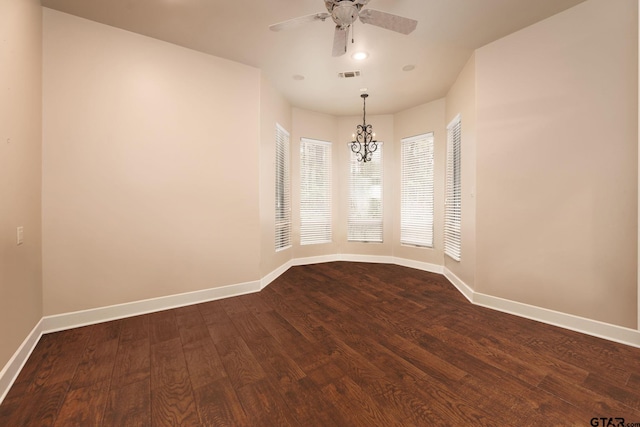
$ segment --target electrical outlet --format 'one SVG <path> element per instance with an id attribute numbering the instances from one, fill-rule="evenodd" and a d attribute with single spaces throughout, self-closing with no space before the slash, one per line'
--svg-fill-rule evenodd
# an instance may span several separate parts
<path id="1" fill-rule="evenodd" d="M 17 245 L 19 245 L 23 244 L 24 240 L 24 227 L 22 226 L 18 226 L 17 229 Z"/>

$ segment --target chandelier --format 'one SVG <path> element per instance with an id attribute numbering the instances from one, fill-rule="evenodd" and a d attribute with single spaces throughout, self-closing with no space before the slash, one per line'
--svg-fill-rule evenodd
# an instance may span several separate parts
<path id="1" fill-rule="evenodd" d="M 376 151 L 378 146 L 376 140 L 374 140 L 375 136 L 375 132 L 372 131 L 372 125 L 366 123 L 366 99 L 369 94 L 364 93 L 360 95 L 363 99 L 363 124 L 357 126 L 357 133 L 352 134 L 353 139 L 350 143 L 352 152 L 355 153 L 358 161 L 366 162 L 371 161 L 371 154 Z"/>

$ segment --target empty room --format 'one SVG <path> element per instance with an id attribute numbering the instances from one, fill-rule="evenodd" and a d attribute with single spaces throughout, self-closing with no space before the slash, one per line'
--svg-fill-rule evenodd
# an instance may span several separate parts
<path id="1" fill-rule="evenodd" d="M 638 0 L 103 0 L 1 0 L 0 9 L 0 426 L 583 426 L 640 426 L 639 159 Z"/>

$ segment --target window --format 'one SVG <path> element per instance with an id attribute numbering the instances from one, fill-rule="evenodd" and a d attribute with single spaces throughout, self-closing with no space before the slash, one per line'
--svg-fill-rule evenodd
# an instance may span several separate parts
<path id="1" fill-rule="evenodd" d="M 401 139 L 401 244 L 426 247 L 433 247 L 434 197 L 434 144 L 433 133 Z"/>
<path id="2" fill-rule="evenodd" d="M 301 183 L 300 196 L 300 245 L 327 243 L 332 241 L 331 190 L 331 144 L 327 142 L 302 138 L 300 152 L 300 179 Z"/>
<path id="3" fill-rule="evenodd" d="M 291 246 L 291 209 L 290 186 L 290 158 L 289 154 L 290 150 L 289 133 L 277 123 L 276 126 L 276 136 L 275 191 L 275 248 L 277 252 Z"/>
<path id="4" fill-rule="evenodd" d="M 348 240 L 362 242 L 383 242 L 383 210 L 382 201 L 383 185 L 382 158 L 383 144 L 379 141 L 378 148 L 372 155 L 371 161 L 365 163 L 357 161 L 357 155 L 350 151 L 349 211 L 348 216 Z"/>
<path id="5" fill-rule="evenodd" d="M 446 189 L 445 212 L 444 243 L 444 250 L 446 254 L 455 260 L 460 261 L 461 257 L 461 174 L 460 170 L 461 166 L 461 120 L 459 115 L 447 126 L 447 148 L 446 171 Z"/>

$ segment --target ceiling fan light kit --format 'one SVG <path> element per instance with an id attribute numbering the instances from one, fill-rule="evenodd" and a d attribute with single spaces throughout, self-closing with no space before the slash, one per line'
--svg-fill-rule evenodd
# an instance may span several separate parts
<path id="1" fill-rule="evenodd" d="M 361 51 L 357 52 L 356 52 L 351 56 L 354 60 L 361 61 L 365 59 L 369 56 L 367 52 Z"/>
<path id="2" fill-rule="evenodd" d="M 355 22 L 358 17 L 359 8 L 355 5 L 349 1 L 341 1 L 335 5 L 331 11 L 332 18 L 336 24 L 342 27 L 348 26 Z"/>

